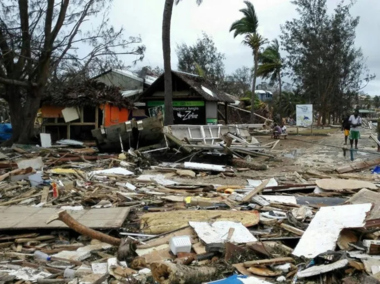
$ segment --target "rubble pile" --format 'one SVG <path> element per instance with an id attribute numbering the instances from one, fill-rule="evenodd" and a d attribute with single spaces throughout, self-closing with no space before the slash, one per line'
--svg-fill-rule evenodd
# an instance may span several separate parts
<path id="1" fill-rule="evenodd" d="M 378 188 L 379 178 L 375 175 L 308 170 L 273 176 L 270 170 L 252 173 L 252 170 L 197 162 L 157 163 L 135 150 L 115 155 L 100 154 L 93 148 L 76 148 L 67 144 L 48 148 L 15 145 L 10 149 L 3 149 L 0 158 L 0 282 L 5 283 L 248 283 L 380 283 L 380 195 Z"/>

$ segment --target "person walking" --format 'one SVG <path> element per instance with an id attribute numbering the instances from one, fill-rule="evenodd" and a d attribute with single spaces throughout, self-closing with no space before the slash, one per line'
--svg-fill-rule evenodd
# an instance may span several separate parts
<path id="1" fill-rule="evenodd" d="M 362 123 L 362 120 L 360 116 L 359 115 L 359 111 L 356 109 L 353 115 L 350 116 L 349 121 L 351 126 L 350 130 L 350 134 L 349 136 L 351 148 L 353 148 L 353 143 L 355 140 L 355 149 L 358 149 L 358 140 L 360 137 L 360 127 Z"/>
<path id="2" fill-rule="evenodd" d="M 344 117 L 343 115 L 342 124 L 342 131 L 344 131 L 344 135 L 345 141 L 344 145 L 347 145 L 348 139 L 350 132 L 350 128 L 351 126 L 349 120 L 349 115 L 345 115 Z"/>

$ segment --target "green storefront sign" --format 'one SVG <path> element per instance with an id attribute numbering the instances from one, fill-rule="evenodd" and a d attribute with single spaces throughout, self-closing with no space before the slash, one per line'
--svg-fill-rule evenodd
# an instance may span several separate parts
<path id="1" fill-rule="evenodd" d="M 173 108 L 174 124 L 186 124 L 201 125 L 205 124 L 206 120 L 205 109 L 205 101 L 173 101 Z M 149 116 L 154 117 L 160 115 L 160 114 L 165 115 L 164 110 L 164 101 L 147 101 L 147 107 Z"/>
<path id="2" fill-rule="evenodd" d="M 205 106 L 205 102 L 203 101 L 173 101 L 173 107 L 203 107 Z M 147 104 L 148 107 L 164 106 L 164 101 L 149 101 Z"/>

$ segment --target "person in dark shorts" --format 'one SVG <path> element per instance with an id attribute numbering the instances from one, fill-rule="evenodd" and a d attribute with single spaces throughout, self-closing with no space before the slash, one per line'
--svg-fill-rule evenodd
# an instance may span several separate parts
<path id="1" fill-rule="evenodd" d="M 347 115 L 345 115 L 342 120 L 342 131 L 344 131 L 344 135 L 345 141 L 344 145 L 347 145 L 348 139 L 350 132 L 350 125 L 351 127 L 349 120 L 349 116 Z"/>

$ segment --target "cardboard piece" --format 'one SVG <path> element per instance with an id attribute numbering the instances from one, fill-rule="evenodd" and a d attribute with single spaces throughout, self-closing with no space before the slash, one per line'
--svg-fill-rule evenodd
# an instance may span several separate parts
<path id="1" fill-rule="evenodd" d="M 74 121 L 80 118 L 79 115 L 77 108 L 73 107 L 68 107 L 64 109 L 63 108 L 62 113 L 63 117 L 66 123 Z"/>
<path id="2" fill-rule="evenodd" d="M 52 146 L 51 135 L 47 133 L 40 133 L 41 147 L 46 148 L 50 148 Z"/>

